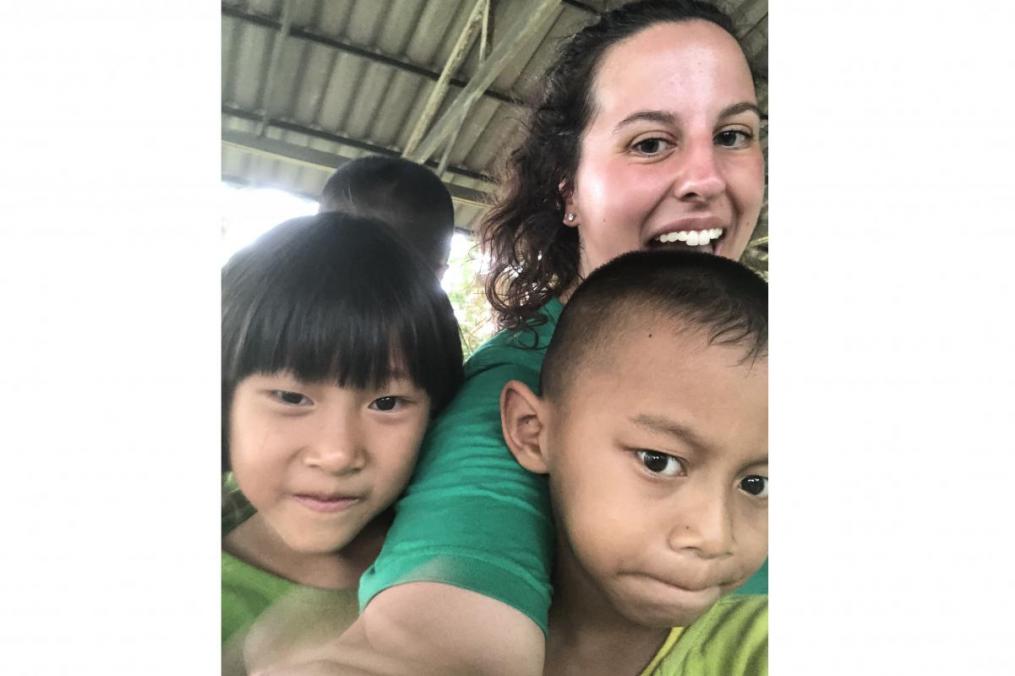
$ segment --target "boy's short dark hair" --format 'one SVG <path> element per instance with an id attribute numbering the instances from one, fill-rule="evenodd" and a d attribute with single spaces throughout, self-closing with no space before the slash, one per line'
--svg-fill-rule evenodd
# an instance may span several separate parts
<path id="1" fill-rule="evenodd" d="M 235 386 L 248 375 L 289 370 L 301 379 L 312 381 L 334 379 L 340 386 L 375 387 L 387 382 L 396 368 L 404 368 L 410 378 L 430 395 L 432 415 L 446 406 L 464 378 L 458 325 L 448 298 L 420 256 L 402 245 L 382 223 L 335 212 L 285 221 L 233 256 L 222 270 L 222 365 L 223 467 L 228 469 L 228 415 Z"/>
<path id="2" fill-rule="evenodd" d="M 540 381 L 541 395 L 550 398 L 560 395 L 579 369 L 623 337 L 623 329 L 645 315 L 675 320 L 707 331 L 709 344 L 743 346 L 745 361 L 767 357 L 767 284 L 758 275 L 739 263 L 711 254 L 678 250 L 635 251 L 621 256 L 594 271 L 578 288 L 564 308 L 543 362 Z"/>
<path id="3" fill-rule="evenodd" d="M 411 161 L 396 157 L 371 156 L 349 161 L 338 168 L 322 189 L 320 211 L 341 211 L 354 215 L 370 217 L 384 222 L 420 252 L 435 270 L 446 264 L 454 228 L 454 211 L 450 193 L 438 177 L 428 169 Z"/>

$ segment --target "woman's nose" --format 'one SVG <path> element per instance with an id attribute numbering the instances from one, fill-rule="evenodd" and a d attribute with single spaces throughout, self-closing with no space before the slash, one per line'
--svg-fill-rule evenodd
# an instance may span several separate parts
<path id="1" fill-rule="evenodd" d="M 693 201 L 708 202 L 726 189 L 726 182 L 716 152 L 716 148 L 712 139 L 701 139 L 690 142 L 674 155 L 677 168 L 673 186 L 674 193 L 681 201 Z"/>

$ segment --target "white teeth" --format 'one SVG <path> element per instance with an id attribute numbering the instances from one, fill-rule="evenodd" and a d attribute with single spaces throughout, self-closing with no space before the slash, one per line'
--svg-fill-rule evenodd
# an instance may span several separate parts
<path id="1" fill-rule="evenodd" d="M 665 233 L 655 238 L 659 243 L 669 243 L 677 241 L 685 242 L 690 246 L 703 246 L 709 244 L 711 240 L 717 239 L 722 236 L 724 231 L 721 227 L 703 230 L 693 231 L 678 231 Z"/>

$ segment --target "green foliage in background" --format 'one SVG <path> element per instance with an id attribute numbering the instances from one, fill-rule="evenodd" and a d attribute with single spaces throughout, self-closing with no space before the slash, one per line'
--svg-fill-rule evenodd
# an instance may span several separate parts
<path id="1" fill-rule="evenodd" d="M 442 281 L 455 312 L 461 331 L 463 352 L 466 359 L 496 332 L 491 312 L 479 276 L 481 269 L 481 260 L 478 247 L 471 237 L 467 241 L 457 237 L 449 261 L 449 267 Z"/>

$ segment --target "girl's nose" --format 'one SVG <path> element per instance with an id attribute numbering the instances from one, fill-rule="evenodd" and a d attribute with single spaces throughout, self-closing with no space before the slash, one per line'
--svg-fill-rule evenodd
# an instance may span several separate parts
<path id="1" fill-rule="evenodd" d="M 332 474 L 343 474 L 357 471 L 365 465 L 366 456 L 358 426 L 354 420 L 345 419 L 334 421 L 322 426 L 304 452 L 303 457 L 306 464 Z"/>

